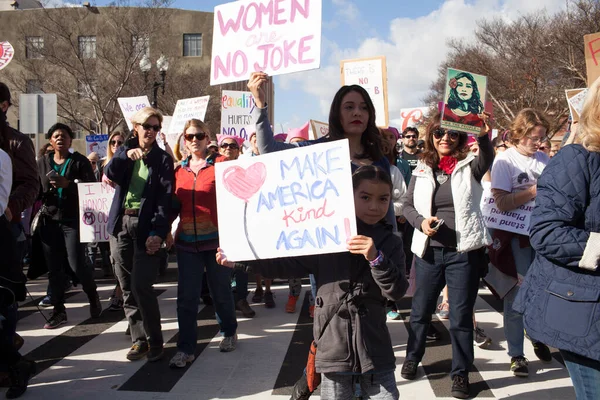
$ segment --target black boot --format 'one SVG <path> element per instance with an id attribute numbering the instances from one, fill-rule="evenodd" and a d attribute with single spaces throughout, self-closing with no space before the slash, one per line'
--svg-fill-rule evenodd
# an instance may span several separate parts
<path id="1" fill-rule="evenodd" d="M 22 357 L 19 362 L 9 368 L 10 386 L 5 395 L 7 399 L 14 399 L 20 397 L 27 389 L 29 379 L 36 373 L 36 365 L 34 361 L 30 361 Z"/>
<path id="2" fill-rule="evenodd" d="M 297 381 L 293 389 L 292 394 L 290 400 L 305 400 L 309 399 L 312 393 L 310 391 L 308 385 L 307 378 L 304 373 L 301 378 Z"/>
<path id="3" fill-rule="evenodd" d="M 90 304 L 90 314 L 91 318 L 99 318 L 102 312 L 102 306 L 97 291 L 93 291 L 95 292 L 88 295 L 88 299 Z"/>

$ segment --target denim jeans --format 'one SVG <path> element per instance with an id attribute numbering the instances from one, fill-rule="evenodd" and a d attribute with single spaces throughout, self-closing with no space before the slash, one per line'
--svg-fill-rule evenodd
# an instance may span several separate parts
<path id="1" fill-rule="evenodd" d="M 477 295 L 479 282 L 479 266 L 483 259 L 483 249 L 476 250 L 466 253 L 459 253 L 452 249 L 436 247 L 428 247 L 423 258 L 415 257 L 416 286 L 413 298 L 410 319 L 409 337 L 407 347 L 406 360 L 420 362 L 425 352 L 426 338 L 432 315 L 435 311 L 439 295 L 444 286 L 448 285 L 450 313 L 450 333 L 452 345 L 452 367 L 451 376 L 461 375 L 466 378 L 474 360 L 473 341 L 474 329 L 472 315 Z"/>
<path id="2" fill-rule="evenodd" d="M 204 269 L 206 269 L 206 276 L 215 307 L 217 320 L 225 337 L 233 336 L 236 332 L 237 326 L 233 297 L 230 285 L 231 269 L 217 264 L 215 257 L 215 250 L 209 250 L 195 253 L 177 250 L 177 260 L 179 272 L 177 302 L 177 312 L 179 328 L 178 350 L 188 354 L 195 354 L 197 339 L 197 320 L 199 300 Z"/>
<path id="3" fill-rule="evenodd" d="M 395 400 L 399 399 L 399 394 L 394 373 L 395 372 L 391 371 L 386 373 L 357 375 L 329 373 L 322 374 L 322 381 L 320 387 L 320 395 L 322 399 L 343 400 L 353 400 L 358 390 L 362 399 L 383 400 Z"/>
<path id="4" fill-rule="evenodd" d="M 600 361 L 590 359 L 568 351 L 560 350 L 571 378 L 575 391 L 577 400 L 595 400 L 600 399 Z"/>
<path id="5" fill-rule="evenodd" d="M 236 304 L 239 300 L 246 299 L 248 295 L 248 282 L 249 278 L 247 272 L 240 270 L 234 270 L 233 277 L 235 281 L 234 302 Z"/>
<path id="6" fill-rule="evenodd" d="M 117 222 L 117 227 L 121 229 L 116 236 L 111 235 L 109 239 L 116 274 L 123 293 L 124 309 L 130 328 L 132 342 L 147 341 L 151 347 L 163 347 L 163 340 L 161 325 L 161 317 L 157 297 L 153 289 L 153 285 L 157 277 L 160 263 L 160 258 L 157 253 L 149 255 L 144 248 L 138 247 L 138 216 L 123 215 Z"/>
<path id="7" fill-rule="evenodd" d="M 522 315 L 513 310 L 513 303 L 517 295 L 519 286 L 515 286 L 503 299 L 504 311 L 503 315 L 504 325 L 504 332 L 508 346 L 508 354 L 511 358 L 524 355 L 523 345 L 524 339 L 524 328 Z M 511 242 L 512 253 L 515 261 L 517 272 L 524 277 L 525 277 L 529 268 L 535 257 L 535 252 L 531 247 L 521 248 L 520 247 L 518 238 L 513 238 Z"/>

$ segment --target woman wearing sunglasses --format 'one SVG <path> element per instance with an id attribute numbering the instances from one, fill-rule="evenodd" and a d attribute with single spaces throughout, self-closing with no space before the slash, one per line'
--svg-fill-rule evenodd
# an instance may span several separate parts
<path id="1" fill-rule="evenodd" d="M 440 115 L 434 116 L 426 131 L 425 149 L 413 173 L 404 205 L 404 216 L 415 229 L 411 249 L 415 256 L 416 287 L 411 310 L 409 336 L 405 361 L 401 371 L 402 378 L 412 380 L 416 378 L 418 365 L 424 355 L 428 328 L 441 290 L 448 284 L 450 313 L 450 333 L 453 351 L 452 364 L 452 396 L 466 399 L 469 395 L 469 384 L 468 373 L 474 361 L 473 344 L 474 328 L 472 315 L 479 284 L 479 268 L 484 259 L 485 246 L 491 243 L 479 206 L 483 191 L 480 181 L 493 162 L 494 154 L 488 135 L 489 129 L 489 114 L 480 114 L 483 126 L 477 139 L 480 149 L 480 156 L 475 156 L 467 146 L 467 133 L 440 129 Z"/>
<path id="2" fill-rule="evenodd" d="M 215 259 L 215 252 L 218 247 L 217 208 L 214 163 L 226 161 L 226 157 L 222 155 L 208 157 L 209 131 L 208 125 L 197 119 L 191 119 L 184 125 L 184 135 L 185 145 L 189 156 L 182 161 L 175 171 L 175 193 L 179 208 L 178 213 L 180 218 L 175 237 L 179 274 L 178 281 L 177 310 L 179 329 L 178 350 L 170 362 L 171 368 L 183 368 L 195 359 L 197 336 L 197 315 L 204 270 L 206 275 L 211 295 L 213 299 L 218 322 L 224 335 L 219 347 L 222 352 L 229 352 L 235 350 L 237 343 L 237 323 L 231 286 L 231 270 L 218 264 Z"/>
<path id="3" fill-rule="evenodd" d="M 244 140 L 240 137 L 225 135 L 217 135 L 217 137 L 219 148 L 219 153 L 225 157 L 229 161 L 233 160 L 237 160 L 240 155 L 240 148 Z"/>
<path id="4" fill-rule="evenodd" d="M 160 265 L 159 249 L 169 233 L 174 174 L 173 169 L 173 161 L 170 155 L 160 148 L 156 142 L 156 137 L 161 128 L 163 118 L 160 112 L 150 107 L 146 107 L 134 114 L 131 120 L 134 126 L 134 136 L 120 147 L 105 168 L 106 177 L 117 185 L 108 220 L 111 252 L 115 265 L 115 270 L 124 298 L 124 307 L 129 326 L 133 344 L 126 358 L 132 361 L 147 357 L 148 361 L 156 361 L 163 357 L 163 338 L 161 328 L 160 312 L 156 295 L 153 289 Z"/>

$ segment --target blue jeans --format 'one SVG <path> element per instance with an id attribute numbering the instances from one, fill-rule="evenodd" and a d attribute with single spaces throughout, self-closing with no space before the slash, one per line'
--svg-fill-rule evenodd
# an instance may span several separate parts
<path id="1" fill-rule="evenodd" d="M 237 326 L 233 298 L 230 285 L 231 269 L 217 264 L 215 257 L 215 250 L 209 250 L 195 253 L 177 250 L 177 260 L 179 272 L 177 302 L 177 312 L 179 329 L 178 350 L 188 354 L 195 354 L 197 339 L 197 322 L 198 308 L 204 269 L 206 267 L 206 276 L 216 312 L 216 318 L 225 337 L 233 336 L 236 332 Z"/>
<path id="2" fill-rule="evenodd" d="M 513 304 L 518 292 L 518 286 L 516 286 L 503 298 L 504 311 L 503 315 L 504 323 L 504 332 L 508 346 L 508 355 L 512 357 L 524 356 L 523 344 L 524 340 L 524 328 L 522 315 L 513 310 Z M 527 272 L 535 257 L 535 252 L 531 247 L 521 248 L 520 247 L 518 238 L 513 238 L 511 242 L 512 253 L 515 261 L 517 272 L 525 278 Z"/>
<path id="3" fill-rule="evenodd" d="M 322 374 L 322 380 L 320 388 L 320 395 L 322 399 L 354 399 L 358 391 L 361 399 L 382 400 L 395 400 L 399 399 L 399 393 L 396 382 L 394 371 L 384 373 L 357 375 L 351 375 L 331 373 Z"/>
<path id="4" fill-rule="evenodd" d="M 595 400 L 600 398 L 600 361 L 590 359 L 568 351 L 560 350 L 571 378 L 575 391 L 577 400 Z"/>
<path id="5" fill-rule="evenodd" d="M 420 362 L 425 352 L 426 338 L 432 316 L 435 311 L 439 295 L 444 286 L 448 285 L 450 313 L 450 333 L 452 345 L 452 367 L 451 376 L 461 375 L 466 378 L 474 360 L 473 341 L 473 335 L 474 329 L 472 315 L 477 295 L 479 282 L 479 266 L 484 258 L 483 248 L 466 253 L 459 253 L 451 249 L 436 247 L 428 247 L 423 258 L 415 257 L 416 287 L 412 302 L 406 360 Z"/>
<path id="6" fill-rule="evenodd" d="M 246 299 L 248 295 L 248 273 L 244 271 L 240 270 L 234 270 L 233 277 L 235 281 L 234 302 L 236 304 L 239 300 Z"/>

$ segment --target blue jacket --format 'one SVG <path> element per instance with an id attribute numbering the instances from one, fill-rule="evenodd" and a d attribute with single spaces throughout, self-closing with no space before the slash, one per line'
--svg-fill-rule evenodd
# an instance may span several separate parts
<path id="1" fill-rule="evenodd" d="M 148 179 L 144 188 L 140 205 L 137 238 L 138 248 L 145 248 L 145 243 L 148 237 L 156 235 L 164 240 L 170 230 L 170 213 L 172 202 L 174 175 L 174 164 L 170 155 L 163 150 L 156 143 L 143 161 L 148 164 Z M 109 179 L 117 184 L 108 219 L 108 232 L 115 237 L 119 232 L 121 225 L 117 223 L 123 212 L 123 207 L 128 190 L 135 162 L 126 156 L 128 150 L 139 147 L 137 136 L 126 142 L 125 146 L 121 147 L 107 165 L 104 172 Z"/>
<path id="2" fill-rule="evenodd" d="M 600 249 L 600 153 L 589 152 L 580 145 L 569 145 L 560 151 L 548 164 L 537 183 L 536 206 L 531 216 L 530 236 L 531 244 L 537 253 L 519 292 L 513 308 L 524 315 L 524 322 L 527 333 L 534 339 L 556 348 L 573 352 L 595 360 L 600 360 L 600 270 L 596 270 Z"/>

